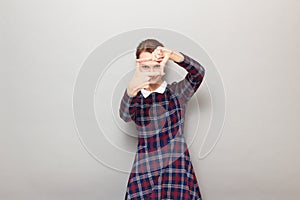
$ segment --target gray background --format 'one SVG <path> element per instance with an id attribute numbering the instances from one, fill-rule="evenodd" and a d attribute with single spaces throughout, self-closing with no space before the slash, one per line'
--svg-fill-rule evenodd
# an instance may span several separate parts
<path id="1" fill-rule="evenodd" d="M 228 199 L 233 200 L 261 199 L 266 200 L 286 199 L 290 200 L 299 198 L 299 176 L 300 162 L 298 156 L 299 110 L 299 51 L 299 1 L 268 0 L 264 1 L 253 0 L 207 1 L 78 1 L 27 1 L 0 1 L 1 44 L 0 75 L 1 86 L 0 193 L 0 199 L 89 199 L 123 199 L 128 175 L 108 168 L 91 157 L 83 147 L 77 135 L 73 117 L 72 104 L 72 94 L 77 75 L 84 61 L 93 50 L 102 43 L 115 35 L 135 29 L 147 27 L 165 28 L 179 32 L 194 40 L 203 47 L 216 66 L 223 80 L 226 94 L 226 117 L 221 138 L 211 154 L 203 160 L 197 160 L 196 148 L 190 148 L 203 197 L 208 200 Z"/>

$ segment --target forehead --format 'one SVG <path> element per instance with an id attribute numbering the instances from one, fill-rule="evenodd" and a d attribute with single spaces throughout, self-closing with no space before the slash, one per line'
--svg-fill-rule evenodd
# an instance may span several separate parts
<path id="1" fill-rule="evenodd" d="M 150 60 L 148 61 L 141 62 L 141 65 L 147 65 L 151 66 L 156 65 L 161 63 L 159 62 Z M 147 58 L 152 58 L 152 54 L 148 52 L 142 52 L 139 56 L 140 59 Z"/>

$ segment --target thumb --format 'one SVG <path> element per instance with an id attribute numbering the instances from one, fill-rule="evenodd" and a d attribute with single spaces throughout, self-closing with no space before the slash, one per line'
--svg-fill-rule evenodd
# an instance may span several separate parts
<path id="1" fill-rule="evenodd" d="M 160 63 L 162 67 L 163 68 L 164 68 L 166 64 L 170 57 L 170 54 L 169 53 L 165 55 L 163 59 Z"/>
<path id="2" fill-rule="evenodd" d="M 160 70 L 160 74 L 161 76 L 165 75 L 164 68 L 166 67 L 161 64 L 159 65 L 161 65 Z"/>
<path id="3" fill-rule="evenodd" d="M 163 69 L 160 71 L 160 75 L 162 76 L 166 74 L 165 73 Z"/>
<path id="4" fill-rule="evenodd" d="M 138 73 L 141 73 L 141 66 L 140 62 L 136 61 L 136 71 L 135 69 L 136 73 L 140 74 Z"/>

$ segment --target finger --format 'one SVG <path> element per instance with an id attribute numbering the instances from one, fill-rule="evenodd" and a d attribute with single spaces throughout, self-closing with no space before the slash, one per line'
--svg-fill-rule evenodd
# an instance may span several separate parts
<path id="1" fill-rule="evenodd" d="M 149 88 L 150 86 L 149 87 L 150 82 L 148 81 L 142 85 L 142 88 Z"/>
<path id="2" fill-rule="evenodd" d="M 152 60 L 155 61 L 156 61 L 156 56 L 155 52 L 152 52 Z"/>
<path id="3" fill-rule="evenodd" d="M 135 87 L 134 91 L 136 92 L 143 88 L 148 88 L 150 83 L 148 80 L 144 82 Z"/>
<path id="4" fill-rule="evenodd" d="M 157 46 L 156 50 L 157 49 L 160 50 L 164 48 L 161 46 Z"/>
<path id="5" fill-rule="evenodd" d="M 164 53 L 162 52 L 166 49 L 164 47 L 160 46 L 159 46 L 156 48 L 157 52 L 162 53 Z"/>
<path id="6" fill-rule="evenodd" d="M 154 55 L 153 57 L 153 61 L 160 62 L 163 60 L 163 56 L 158 56 Z"/>
<path id="7" fill-rule="evenodd" d="M 139 68 L 140 66 L 140 62 L 136 61 L 136 68 Z"/>
<path id="8" fill-rule="evenodd" d="M 140 63 L 143 62 L 153 60 L 151 59 L 153 58 L 150 57 L 146 58 L 136 59 L 136 61 Z"/>
<path id="9" fill-rule="evenodd" d="M 138 74 L 142 72 L 141 69 L 140 63 L 136 61 L 136 72 L 134 73 Z"/>
<path id="10" fill-rule="evenodd" d="M 160 47 L 160 50 L 167 53 L 171 53 L 172 51 L 172 50 L 165 47 Z"/>
<path id="11" fill-rule="evenodd" d="M 161 51 L 164 52 L 164 56 L 165 55 L 169 54 L 169 60 L 170 58 L 174 52 L 173 50 L 163 47 L 161 47 Z"/>
<path id="12" fill-rule="evenodd" d="M 160 48 L 156 48 L 154 52 L 157 56 L 161 56 L 162 54 L 162 50 Z"/>
<path id="13" fill-rule="evenodd" d="M 144 83 L 139 86 L 140 90 L 142 88 L 149 88 L 150 86 L 149 87 L 150 82 L 148 81 Z"/>
<path id="14" fill-rule="evenodd" d="M 154 52 L 153 50 L 152 57 L 153 60 L 158 62 L 162 60 L 163 56 L 163 53 L 159 50 L 156 49 Z"/>
<path id="15" fill-rule="evenodd" d="M 160 63 L 162 60 L 163 62 L 163 57 L 159 58 L 154 61 L 156 61 Z"/>
<path id="16" fill-rule="evenodd" d="M 162 61 L 160 63 L 163 68 L 164 68 L 170 56 L 170 54 L 166 54 Z"/>
<path id="17" fill-rule="evenodd" d="M 164 68 L 164 66 L 161 66 L 160 75 L 163 75 L 161 76 L 165 75 Z"/>

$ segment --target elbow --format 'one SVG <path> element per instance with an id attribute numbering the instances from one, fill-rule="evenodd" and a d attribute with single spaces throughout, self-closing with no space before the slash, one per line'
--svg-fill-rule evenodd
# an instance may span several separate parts
<path id="1" fill-rule="evenodd" d="M 202 80 L 205 75 L 206 70 L 205 69 L 202 65 L 200 65 L 200 69 L 199 74 L 200 74 L 202 78 Z"/>
<path id="2" fill-rule="evenodd" d="M 201 83 L 203 81 L 205 74 L 205 68 L 204 67 L 200 65 L 200 69 L 195 78 L 196 80 L 196 81 Z"/>
<path id="3" fill-rule="evenodd" d="M 121 117 L 121 119 L 125 122 L 129 122 L 133 120 L 129 117 Z"/>
<path id="4" fill-rule="evenodd" d="M 119 116 L 124 122 L 128 122 L 132 120 L 132 117 L 131 116 L 126 114 L 127 113 L 122 112 L 120 108 L 119 112 Z"/>

